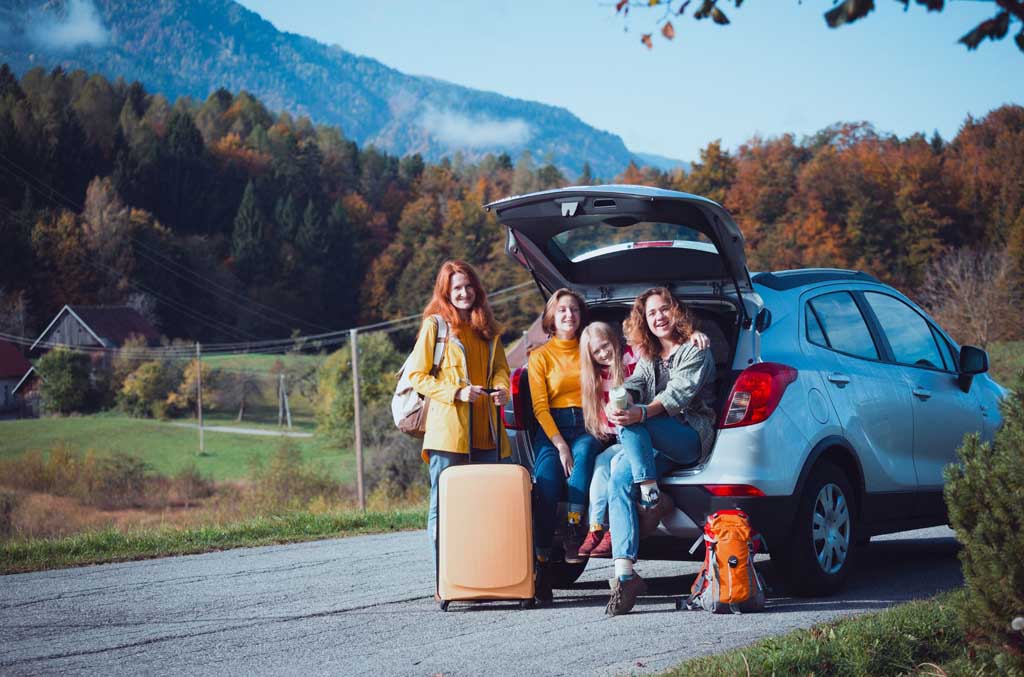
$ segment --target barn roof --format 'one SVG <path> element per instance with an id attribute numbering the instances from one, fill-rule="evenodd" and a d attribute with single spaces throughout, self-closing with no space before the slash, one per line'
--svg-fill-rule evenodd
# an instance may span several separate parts
<path id="1" fill-rule="evenodd" d="M 70 314 L 105 347 L 120 347 L 132 335 L 142 335 L 149 343 L 154 344 L 160 340 L 160 333 L 135 309 L 127 306 L 73 306 L 65 305 L 33 344 L 32 349 L 45 340 L 52 329 L 64 314 Z"/>
<path id="2" fill-rule="evenodd" d="M 20 379 L 31 367 L 30 363 L 23 357 L 19 349 L 14 344 L 0 339 L 0 379 L 12 379 L 16 378 Z"/>

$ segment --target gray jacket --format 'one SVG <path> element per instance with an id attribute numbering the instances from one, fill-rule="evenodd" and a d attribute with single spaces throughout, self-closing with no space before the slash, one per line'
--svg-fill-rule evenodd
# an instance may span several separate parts
<path id="1" fill-rule="evenodd" d="M 624 387 L 631 391 L 635 402 L 647 404 L 656 399 L 665 407 L 667 415 L 675 416 L 682 422 L 689 424 L 700 436 L 702 447 L 702 459 L 707 457 L 714 441 L 716 416 L 713 406 L 714 395 L 712 385 L 715 378 L 715 362 L 710 350 L 700 350 L 689 344 L 683 344 L 668 358 L 669 380 L 663 391 L 656 392 L 656 367 L 651 359 L 644 357 L 639 360 L 633 374 L 625 380 Z"/>

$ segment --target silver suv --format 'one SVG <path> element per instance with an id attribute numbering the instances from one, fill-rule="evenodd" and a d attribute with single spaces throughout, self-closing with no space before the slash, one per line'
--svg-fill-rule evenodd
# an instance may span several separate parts
<path id="1" fill-rule="evenodd" d="M 728 213 L 715 202 L 691 194 L 639 186 L 571 187 L 509 198 L 488 205 L 507 230 L 506 253 L 530 271 L 545 296 L 562 286 L 576 290 L 585 298 L 590 316 L 620 327 L 635 297 L 650 286 L 664 285 L 688 305 L 700 328 L 711 337 L 718 377 L 715 387 L 720 420 L 714 450 L 694 466 L 675 471 L 660 481 L 678 507 L 641 546 L 641 558 L 686 559 L 707 514 L 723 508 L 742 507 L 766 539 L 776 574 L 796 594 L 825 594 L 840 586 L 854 565 L 854 547 L 874 535 L 948 523 L 943 492 L 943 467 L 956 461 L 956 450 L 967 432 L 990 440 L 1001 421 L 998 404 L 1006 391 L 986 375 L 988 355 L 978 347 L 958 346 L 921 308 L 895 289 L 866 274 L 849 270 L 811 269 L 752 274 L 747 271 L 743 236 Z M 504 413 L 519 462 L 532 468 L 531 437 L 535 428 L 525 369 L 513 372 L 511 401 Z M 562 585 L 572 584 L 586 566 L 562 563 L 558 570 Z"/>

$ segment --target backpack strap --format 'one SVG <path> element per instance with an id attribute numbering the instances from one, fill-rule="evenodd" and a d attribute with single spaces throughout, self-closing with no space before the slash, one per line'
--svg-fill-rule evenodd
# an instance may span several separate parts
<path id="1" fill-rule="evenodd" d="M 445 346 L 448 340 L 449 327 L 446 321 L 437 313 L 431 316 L 437 325 L 437 335 L 434 347 L 431 375 L 436 375 L 443 357 Z"/>

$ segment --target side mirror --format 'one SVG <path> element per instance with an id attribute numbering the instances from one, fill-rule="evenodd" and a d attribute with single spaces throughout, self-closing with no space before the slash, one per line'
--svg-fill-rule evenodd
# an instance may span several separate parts
<path id="1" fill-rule="evenodd" d="M 966 345 L 961 347 L 959 359 L 960 367 L 958 381 L 961 388 L 964 392 L 969 392 L 972 383 L 974 375 L 987 372 L 989 368 L 989 361 L 987 352 L 982 349 L 972 346 Z"/>

